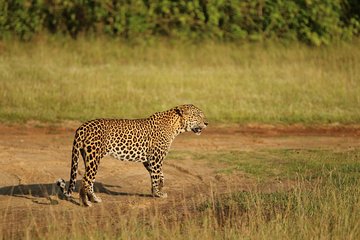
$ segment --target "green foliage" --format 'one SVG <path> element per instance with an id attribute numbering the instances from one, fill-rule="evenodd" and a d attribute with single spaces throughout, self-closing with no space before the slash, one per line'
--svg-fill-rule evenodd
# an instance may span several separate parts
<path id="1" fill-rule="evenodd" d="M 43 24 L 46 29 L 52 33 L 59 32 L 70 34 L 74 39 L 81 32 L 86 32 L 95 30 L 95 26 L 97 19 L 98 13 L 101 9 L 96 1 L 90 0 L 79 0 L 75 1 L 67 0 L 54 0 L 48 1 L 43 5 L 43 10 L 46 17 L 45 18 Z"/>
<path id="2" fill-rule="evenodd" d="M 12 33 L 16 35 L 20 38 L 26 40 L 31 38 L 34 34 L 39 32 L 42 28 L 42 25 L 44 21 L 44 12 L 41 10 L 44 6 L 41 0 L 26 1 L 22 0 L 16 0 L 12 1 L 0 1 L 0 31 L 2 36 Z"/>
<path id="3" fill-rule="evenodd" d="M 155 1 L 143 0 L 106 0 L 102 1 L 98 0 L 5 0 L 0 2 L 0 23 L 1 37 L 8 35 L 14 35 L 24 40 L 28 40 L 33 36 L 42 32 L 61 33 L 75 38 L 80 34 L 104 34 L 129 40 L 134 40 L 155 37 L 170 37 L 176 39 L 206 39 L 230 41 L 248 40 L 255 41 L 272 38 L 278 38 L 288 40 L 298 40 L 314 45 L 324 45 L 338 39 L 349 39 L 360 33 L 360 5 L 357 0 L 224 0 L 207 1 L 203 0 L 190 1 L 186 0 L 159 0 Z"/>

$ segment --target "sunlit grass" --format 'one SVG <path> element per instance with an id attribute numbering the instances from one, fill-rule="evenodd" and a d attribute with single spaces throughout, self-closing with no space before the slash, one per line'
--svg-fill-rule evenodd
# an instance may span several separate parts
<path id="1" fill-rule="evenodd" d="M 297 44 L 286 46 L 271 44 L 202 44 L 197 45 L 163 42 L 146 45 L 132 45 L 107 39 L 80 39 L 76 41 L 44 38 L 30 43 L 2 42 L 0 46 L 0 118 L 2 122 L 25 121 L 33 119 L 44 121 L 79 120 L 83 121 L 91 118 L 110 117 L 128 118 L 145 117 L 153 113 L 184 103 L 193 103 L 203 109 L 212 122 L 245 123 L 249 122 L 272 123 L 356 123 L 360 121 L 360 48 L 358 42 L 322 48 L 311 48 Z"/>

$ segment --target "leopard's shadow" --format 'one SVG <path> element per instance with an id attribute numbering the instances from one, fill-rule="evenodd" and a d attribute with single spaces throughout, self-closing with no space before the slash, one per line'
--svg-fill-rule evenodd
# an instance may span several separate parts
<path id="1" fill-rule="evenodd" d="M 52 196 L 57 196 L 61 199 L 65 199 L 56 183 L 55 183 L 26 184 L 28 185 L 23 184 L 10 186 L 0 187 L 0 195 L 4 195 L 17 197 L 29 199 L 38 204 L 49 205 L 54 205 L 58 204 L 58 201 L 53 199 Z M 104 193 L 110 195 L 117 196 L 121 195 L 126 196 L 153 197 L 151 194 L 132 193 L 124 192 L 119 192 L 108 189 L 111 188 L 116 188 L 121 186 L 110 185 L 99 182 L 94 182 L 94 191 L 97 193 Z M 76 184 L 75 192 L 78 192 L 81 182 L 79 179 Z M 78 201 L 70 198 L 70 202 L 79 205 Z M 69 182 L 66 182 L 67 186 L 69 185 Z"/>

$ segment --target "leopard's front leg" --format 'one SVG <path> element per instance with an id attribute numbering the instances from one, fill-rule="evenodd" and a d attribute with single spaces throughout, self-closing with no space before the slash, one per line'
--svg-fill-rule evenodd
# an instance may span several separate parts
<path id="1" fill-rule="evenodd" d="M 160 173 L 159 186 L 159 190 L 161 193 L 163 186 L 164 188 L 164 176 L 162 171 Z"/>
<path id="2" fill-rule="evenodd" d="M 163 186 L 163 178 L 161 178 L 161 174 L 152 172 L 150 175 L 151 176 L 152 190 L 152 194 L 154 197 L 165 198 L 167 197 L 167 193 L 165 193 L 161 191 Z"/>
<path id="3" fill-rule="evenodd" d="M 164 185 L 164 176 L 162 170 L 162 161 L 151 161 L 149 162 L 145 162 L 144 165 L 145 167 L 148 171 L 150 175 L 151 179 L 152 191 L 152 195 L 155 197 L 166 198 L 167 196 L 167 194 L 161 191 Z"/>

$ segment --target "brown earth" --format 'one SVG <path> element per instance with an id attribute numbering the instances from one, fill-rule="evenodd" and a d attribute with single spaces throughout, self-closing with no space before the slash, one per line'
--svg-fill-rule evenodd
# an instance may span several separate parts
<path id="1" fill-rule="evenodd" d="M 63 214 L 69 211 L 88 211 L 78 205 L 78 196 L 72 201 L 67 201 L 59 198 L 57 188 L 54 183 L 60 177 L 69 180 L 70 158 L 74 130 L 79 123 L 67 123 L 55 126 L 32 123 L 25 125 L 0 125 L 0 217 L 0 229 L 3 233 L 16 232 L 29 222 L 26 217 L 30 216 L 34 224 L 47 224 L 41 214 L 51 208 L 52 212 Z M 170 158 L 166 159 L 164 164 L 165 182 L 165 190 L 170 196 L 166 199 L 155 199 L 150 196 L 150 179 L 147 172 L 142 164 L 122 162 L 106 156 L 102 161 L 96 181 L 96 190 L 104 203 L 96 204 L 90 211 L 96 215 L 100 208 L 112 212 L 114 208 L 126 211 L 130 209 L 145 209 L 156 204 L 168 209 L 174 207 L 177 203 L 189 201 L 195 197 L 207 196 L 215 192 L 223 193 L 234 190 L 245 190 L 252 187 L 253 182 L 241 174 L 228 176 L 217 173 L 218 165 L 214 164 L 207 166 L 205 161 L 195 161 L 191 159 L 174 160 Z M 360 126 L 344 126 L 340 125 L 314 126 L 309 127 L 298 125 L 289 126 L 257 125 L 238 126 L 240 125 L 224 126 L 211 126 L 200 136 L 188 133 L 178 136 L 172 146 L 172 150 L 185 151 L 199 151 L 197 152 L 236 150 L 248 151 L 260 149 L 338 149 L 360 148 Z M 287 187 L 284 183 L 279 184 L 274 187 Z M 84 166 L 80 165 L 81 171 Z"/>

